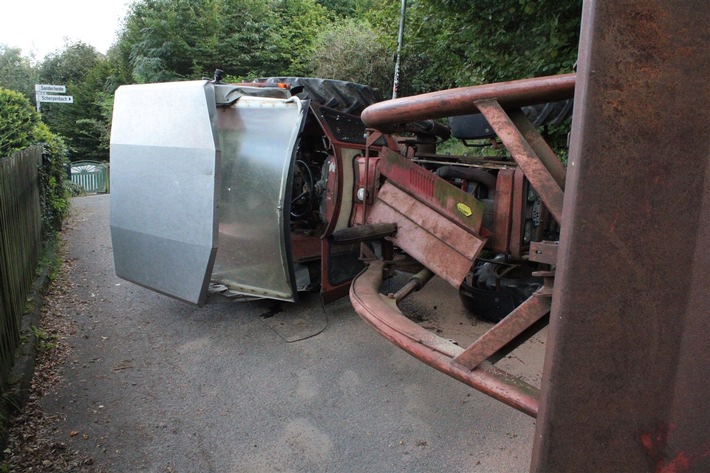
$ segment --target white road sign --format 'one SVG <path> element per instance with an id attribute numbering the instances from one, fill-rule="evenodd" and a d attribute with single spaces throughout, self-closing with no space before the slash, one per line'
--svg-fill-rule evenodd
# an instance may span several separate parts
<path id="1" fill-rule="evenodd" d="M 66 93 L 66 86 L 64 85 L 39 84 L 35 84 L 35 90 L 38 94 L 43 93 L 41 94 L 52 93 Z"/>
<path id="2" fill-rule="evenodd" d="M 73 96 L 55 95 L 38 94 L 36 97 L 36 102 L 45 102 L 66 103 L 73 103 Z"/>

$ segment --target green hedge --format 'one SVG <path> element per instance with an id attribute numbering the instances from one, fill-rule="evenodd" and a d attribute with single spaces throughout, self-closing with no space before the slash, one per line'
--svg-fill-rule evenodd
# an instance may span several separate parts
<path id="1" fill-rule="evenodd" d="M 42 211 L 42 229 L 45 237 L 61 229 L 62 222 L 68 212 L 68 200 L 65 182 L 68 178 L 67 169 L 69 162 L 67 156 L 67 147 L 64 141 L 60 136 L 55 134 L 41 121 L 40 116 L 28 99 L 21 94 L 11 90 L 0 88 L 0 160 L 14 152 L 21 150 L 33 144 L 39 144 L 43 146 L 43 157 L 39 172 L 40 184 L 40 200 Z"/>

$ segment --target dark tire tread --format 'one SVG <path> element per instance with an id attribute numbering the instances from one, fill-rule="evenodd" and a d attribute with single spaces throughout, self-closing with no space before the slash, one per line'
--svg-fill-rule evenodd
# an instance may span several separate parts
<path id="1" fill-rule="evenodd" d="M 358 116 L 368 106 L 382 100 L 378 89 L 365 85 L 345 81 L 329 79 L 290 77 L 271 77 L 256 80 L 267 84 L 286 83 L 290 84 L 292 89 L 301 88 L 303 90 L 295 95 L 302 99 L 310 99 L 322 106 L 336 110 L 340 112 Z"/>

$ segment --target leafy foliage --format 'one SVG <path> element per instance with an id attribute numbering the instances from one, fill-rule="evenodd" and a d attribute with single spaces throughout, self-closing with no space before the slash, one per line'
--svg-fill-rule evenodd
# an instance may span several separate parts
<path id="1" fill-rule="evenodd" d="M 393 70 L 392 58 L 395 52 L 401 1 L 397 0 L 220 0 L 142 0 L 133 5 L 117 47 L 133 82 L 150 82 L 211 76 L 217 67 L 236 79 L 269 76 L 319 75 L 346 80 L 353 78 L 387 90 Z M 575 61 L 581 14 L 581 0 L 554 1 L 550 0 L 408 0 L 402 75 L 405 95 L 459 86 L 567 72 Z"/>
<path id="2" fill-rule="evenodd" d="M 34 98 L 34 84 L 38 76 L 38 70 L 32 65 L 31 58 L 22 56 L 20 48 L 13 48 L 0 44 L 0 87 L 20 92 L 29 99 Z"/>
<path id="3" fill-rule="evenodd" d="M 380 6 L 375 0 L 317 0 L 317 2 L 325 8 L 333 17 L 354 18 Z"/>
<path id="4" fill-rule="evenodd" d="M 420 25 L 408 47 L 409 54 L 424 51 L 427 43 L 431 52 L 453 64 L 451 78 L 456 85 L 469 85 L 570 72 L 576 59 L 581 19 L 582 0 L 513 0 L 503 1 L 481 0 L 419 0 L 412 9 L 413 23 Z M 429 25 L 434 25 L 432 36 Z"/>
<path id="5" fill-rule="evenodd" d="M 377 87 L 385 94 L 391 89 L 401 4 L 401 0 L 136 0 L 130 7 L 115 44 L 104 57 L 85 43 L 70 43 L 40 63 L 22 56 L 19 49 L 0 46 L 0 86 L 20 92 L 33 101 L 35 82 L 65 84 L 75 103 L 71 105 L 43 103 L 41 118 L 53 132 L 63 136 L 73 159 L 107 160 L 113 95 L 120 84 L 192 79 L 211 76 L 216 68 L 224 70 L 229 81 L 269 76 L 318 76 L 364 83 Z M 408 0 L 401 74 L 403 96 L 461 86 L 569 72 L 576 59 L 582 0 Z M 36 120 L 33 116 L 13 113 L 13 121 Z M 26 143 L 29 137 L 16 136 L 20 143 Z"/>
<path id="6" fill-rule="evenodd" d="M 0 88 L 0 158 L 8 156 L 12 152 L 25 148 L 31 144 L 35 127 L 39 120 L 39 116 L 25 96 L 18 92 Z"/>
<path id="7" fill-rule="evenodd" d="M 264 75 L 275 75 L 282 70 L 285 52 L 280 49 L 279 24 L 278 17 L 271 4 L 276 3 L 257 0 L 231 0 L 227 1 L 211 0 L 146 0 L 134 4 L 126 20 L 125 28 L 120 40 L 120 48 L 127 64 L 131 67 L 133 82 L 154 82 L 211 76 L 214 70 L 219 68 L 231 75 L 242 77 Z"/>
<path id="8" fill-rule="evenodd" d="M 92 47 L 84 43 L 79 42 L 66 45 L 64 50 L 45 59 L 40 68 L 40 80 L 45 83 L 58 84 L 66 84 L 68 94 L 74 97 L 74 104 L 48 103 L 42 104 L 42 119 L 53 131 L 67 138 L 67 142 L 73 159 L 106 160 L 108 156 L 107 131 L 108 123 L 101 104 L 107 95 L 113 92 L 109 78 L 111 70 L 105 58 Z"/>
<path id="9" fill-rule="evenodd" d="M 378 35 L 368 21 L 348 19 L 335 24 L 331 27 L 324 30 L 316 39 L 311 60 L 313 74 L 318 77 L 331 78 L 370 85 L 384 91 L 391 89 L 392 77 L 392 65 L 391 58 L 384 45 L 378 41 Z"/>
<path id="10" fill-rule="evenodd" d="M 314 0 L 284 0 L 279 2 L 275 11 L 279 19 L 279 48 L 285 52 L 285 68 L 281 71 L 287 76 L 306 76 L 312 74 L 310 59 L 318 47 L 316 39 L 321 31 L 330 27 L 331 23 L 327 9 L 319 4 Z"/>
<path id="11" fill-rule="evenodd" d="M 39 115 L 27 98 L 18 92 L 0 88 L 0 158 L 8 156 L 12 153 L 25 148 L 33 144 L 42 144 L 44 148 L 42 165 L 39 170 L 40 192 L 40 203 L 42 208 L 43 228 L 45 235 L 50 234 L 61 228 L 61 224 L 68 211 L 68 201 L 63 183 L 67 176 L 66 169 L 68 162 L 66 158 L 66 146 L 61 138 L 50 131 L 47 125 L 39 120 Z"/>
<path id="12" fill-rule="evenodd" d="M 62 223 L 68 214 L 69 208 L 68 195 L 65 182 L 68 178 L 67 168 L 69 164 L 67 157 L 67 147 L 62 138 L 51 132 L 45 123 L 39 122 L 35 128 L 33 134 L 33 144 L 43 144 L 43 154 L 42 165 L 39 170 L 40 192 L 40 201 L 42 213 L 43 232 L 47 235 L 62 229 Z"/>

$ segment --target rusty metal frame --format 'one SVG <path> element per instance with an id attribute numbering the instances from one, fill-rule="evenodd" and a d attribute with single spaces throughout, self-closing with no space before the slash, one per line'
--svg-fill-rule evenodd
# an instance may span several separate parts
<path id="1" fill-rule="evenodd" d="M 374 104 L 363 111 L 361 118 L 367 126 L 384 131 L 394 128 L 401 123 L 475 113 L 478 111 L 475 102 L 494 99 L 506 110 L 516 109 L 528 105 L 568 99 L 574 95 L 575 74 L 558 75 L 527 79 L 477 86 L 459 88 L 391 100 Z"/>
<path id="2" fill-rule="evenodd" d="M 698 473 L 710 471 L 710 412 L 708 408 L 710 352 L 706 347 L 710 330 L 710 171 L 707 126 L 710 121 L 710 63 L 706 45 L 710 44 L 710 11 L 703 0 L 689 0 L 685 2 L 586 0 L 584 6 L 569 174 L 566 180 L 517 109 L 523 105 L 570 98 L 576 82 L 572 75 L 445 91 L 389 101 L 364 110 L 362 118 L 366 125 L 386 131 L 406 121 L 482 112 L 502 139 L 563 230 L 559 244 L 539 241 L 532 245 L 530 257 L 547 264 L 558 263 L 531 472 L 591 471 L 595 472 L 650 471 L 657 473 Z M 350 298 L 358 313 L 384 336 L 424 362 L 524 412 L 535 415 L 537 393 L 508 383 L 505 373 L 487 374 L 487 356 L 542 311 L 540 293 L 465 351 L 411 322 L 396 309 L 393 302 L 377 292 L 386 263 L 377 261 L 354 281 Z"/>
<path id="3" fill-rule="evenodd" d="M 544 141 L 527 117 L 518 109 L 508 114 L 494 98 L 475 102 L 476 107 L 487 120 L 527 178 L 557 222 L 561 222 L 562 211 L 565 170 L 561 163 L 548 146 L 541 146 Z"/>
<path id="4" fill-rule="evenodd" d="M 422 361 L 442 372 L 533 417 L 537 416 L 539 390 L 485 361 L 471 369 L 453 361 L 464 352 L 464 349 L 450 341 L 438 336 L 423 328 L 403 315 L 396 306 L 396 299 L 379 293 L 386 265 L 383 261 L 375 260 L 370 262 L 369 267 L 354 280 L 350 290 L 351 303 L 358 314 L 382 335 L 393 343 Z"/>
<path id="5" fill-rule="evenodd" d="M 493 226 L 491 227 L 492 235 L 488 241 L 489 247 L 499 253 L 509 253 L 511 244 L 511 226 L 512 228 L 511 214 L 513 206 L 514 194 L 514 177 L 517 169 L 504 169 L 499 171 L 497 177 Z"/>
<path id="6" fill-rule="evenodd" d="M 524 203 L 526 185 L 524 172 L 520 168 L 516 168 L 513 177 L 513 206 L 511 219 L 510 238 L 509 244 L 510 254 L 516 259 L 521 259 L 524 250 L 523 233 L 523 229 Z"/>
<path id="7" fill-rule="evenodd" d="M 454 358 L 451 362 L 459 364 L 471 370 L 475 368 L 492 355 L 503 348 L 544 316 L 550 312 L 554 272 L 537 274 L 543 276 L 545 281 L 544 285 L 522 304 L 475 341 L 465 350 Z"/>
<path id="8" fill-rule="evenodd" d="M 519 166 L 512 175 L 506 176 L 517 194 L 506 206 L 515 216 L 512 222 L 495 222 L 497 231 L 505 230 L 507 235 L 495 235 L 497 246 L 507 241 L 511 251 L 518 257 L 522 256 L 522 238 L 519 218 L 523 211 L 521 199 L 525 176 L 536 190 L 554 218 L 561 221 L 565 169 L 519 107 L 542 102 L 571 98 L 574 88 L 574 74 L 444 91 L 375 104 L 363 112 L 362 119 L 368 125 L 383 129 L 396 128 L 400 120 L 418 120 L 448 115 L 480 112 L 485 116 Z M 403 296 L 401 292 L 389 299 L 377 293 L 383 277 L 384 262 L 372 261 L 368 269 L 355 279 L 350 290 L 350 299 L 357 313 L 379 332 L 401 348 L 433 367 L 532 416 L 538 414 L 537 389 L 492 366 L 487 360 L 527 330 L 550 311 L 553 273 L 545 273 L 545 286 L 466 349 L 427 331 L 405 317 L 395 306 Z M 436 201 L 433 185 L 434 176 L 413 164 L 404 165 L 396 154 L 384 149 L 381 154 L 380 172 L 395 184 L 412 192 L 413 196 L 424 201 Z M 442 256 L 426 261 L 427 255 L 419 255 L 419 261 L 433 269 L 441 271 L 441 264 L 431 265 Z M 399 245 L 406 246 L 407 232 L 401 229 L 398 233 Z M 547 245 L 539 247 L 546 250 L 546 264 L 550 257 Z M 442 209 L 442 213 L 456 216 L 451 211 Z M 479 231 L 480 223 L 472 229 Z M 497 212 L 497 220 L 504 216 Z"/>
<path id="9" fill-rule="evenodd" d="M 541 410 L 537 423 L 531 471 L 537 473 L 579 471 L 599 472 L 704 473 L 710 471 L 710 276 L 710 166 L 708 128 L 710 121 L 710 54 L 710 10 L 706 1 L 590 0 L 584 2 L 575 104 L 557 272 L 543 374 Z"/>

